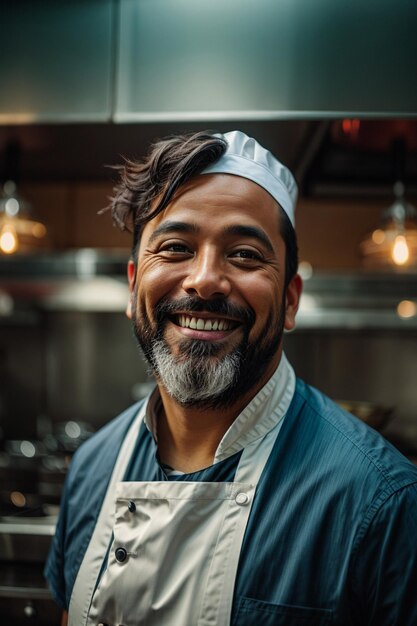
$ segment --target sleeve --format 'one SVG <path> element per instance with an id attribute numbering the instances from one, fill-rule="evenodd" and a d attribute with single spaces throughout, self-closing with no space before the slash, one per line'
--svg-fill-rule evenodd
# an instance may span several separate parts
<path id="1" fill-rule="evenodd" d="M 52 540 L 44 571 L 44 575 L 53 596 L 58 605 L 67 610 L 76 576 L 94 529 L 111 473 L 114 459 L 110 458 L 111 464 L 107 463 L 110 456 L 97 454 L 96 446 L 94 440 L 90 439 L 77 450 L 73 457 L 67 473 L 61 500 L 60 509 L 55 534 Z M 102 455 L 106 464 L 104 468 Z"/>
<path id="2" fill-rule="evenodd" d="M 360 611 L 360 616 L 356 615 L 357 623 L 365 623 L 369 626 L 416 626 L 417 622 L 417 484 L 413 483 L 389 496 L 376 511 L 357 548 L 354 570 L 354 594 L 359 601 L 356 605 L 355 611 Z"/>
<path id="3" fill-rule="evenodd" d="M 51 544 L 44 574 L 54 598 L 62 608 L 68 609 L 74 583 L 81 563 L 95 527 L 119 451 L 127 431 L 142 405 L 138 403 L 128 409 L 117 418 L 110 422 L 79 447 L 72 458 L 64 486 L 56 532 Z M 143 432 L 148 432 L 143 423 Z"/>
<path id="4" fill-rule="evenodd" d="M 66 528 L 67 513 L 68 505 L 68 478 L 65 483 L 63 494 L 61 500 L 60 511 L 57 523 L 55 534 L 52 540 L 49 551 L 44 571 L 44 575 L 53 597 L 59 606 L 64 609 L 69 609 L 66 605 L 66 594 L 64 564 L 65 560 L 64 555 Z"/>

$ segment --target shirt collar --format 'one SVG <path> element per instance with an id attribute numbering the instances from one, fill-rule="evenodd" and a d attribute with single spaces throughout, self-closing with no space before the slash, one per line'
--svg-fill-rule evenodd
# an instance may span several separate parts
<path id="1" fill-rule="evenodd" d="M 295 391 L 295 373 L 283 352 L 279 365 L 271 377 L 234 421 L 226 432 L 219 444 L 214 457 L 214 463 L 221 461 L 238 452 L 257 439 L 263 437 L 283 419 L 289 407 Z M 156 440 L 156 417 L 161 406 L 161 398 L 157 386 L 148 399 L 144 418 L 145 424 Z"/>
<path id="2" fill-rule="evenodd" d="M 215 454 L 214 462 L 221 461 L 244 448 L 255 440 L 264 436 L 282 420 L 288 409 L 295 391 L 295 376 L 294 371 L 283 353 L 278 367 L 271 377 L 234 421 L 221 440 Z"/>

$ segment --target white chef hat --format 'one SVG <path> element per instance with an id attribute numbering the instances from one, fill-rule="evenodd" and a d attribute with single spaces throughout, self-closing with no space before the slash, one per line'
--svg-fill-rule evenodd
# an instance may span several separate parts
<path id="1" fill-rule="evenodd" d="M 266 190 L 279 204 L 288 216 L 293 226 L 295 221 L 294 213 L 297 196 L 297 186 L 291 171 L 286 167 L 269 151 L 264 148 L 253 138 L 240 131 L 232 131 L 224 134 L 215 134 L 227 142 L 228 146 L 225 153 L 215 162 L 204 169 L 201 174 L 224 173 L 237 175 L 252 180 Z"/>

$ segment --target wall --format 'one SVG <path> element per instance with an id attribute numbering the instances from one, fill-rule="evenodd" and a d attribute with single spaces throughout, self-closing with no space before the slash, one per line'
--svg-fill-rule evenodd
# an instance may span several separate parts
<path id="1" fill-rule="evenodd" d="M 100 216 L 97 212 L 108 204 L 108 198 L 112 192 L 112 187 L 110 183 L 92 181 L 80 183 L 34 183 L 22 185 L 20 189 L 21 194 L 32 204 L 35 216 L 47 226 L 49 247 L 55 249 L 87 247 L 129 247 L 130 243 L 129 234 L 120 232 L 117 228 L 113 227 L 109 212 Z"/>
<path id="2" fill-rule="evenodd" d="M 322 199 L 301 198 L 297 208 L 297 228 L 300 252 L 300 260 L 309 261 L 315 269 L 326 270 L 360 269 L 359 243 L 363 237 L 377 226 L 382 210 L 391 203 L 391 199 L 326 198 Z M 98 215 L 98 211 L 106 205 L 112 193 L 112 183 L 95 181 L 78 183 L 34 183 L 22 185 L 21 192 L 32 204 L 38 218 L 44 222 L 48 228 L 50 246 L 56 249 L 84 247 L 120 247 L 130 248 L 130 234 L 121 232 L 112 225 L 110 214 Z"/>

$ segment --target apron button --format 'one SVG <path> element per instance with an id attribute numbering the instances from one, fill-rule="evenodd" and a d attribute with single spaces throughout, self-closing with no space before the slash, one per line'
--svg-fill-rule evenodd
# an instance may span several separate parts
<path id="1" fill-rule="evenodd" d="M 127 556 L 127 552 L 125 548 L 121 547 L 120 547 L 116 549 L 115 554 L 116 560 L 119 562 L 123 562 L 126 560 Z"/>
<path id="2" fill-rule="evenodd" d="M 128 510 L 132 513 L 134 513 L 136 510 L 136 506 L 134 502 L 134 501 L 130 500 L 128 504 Z"/>
<path id="3" fill-rule="evenodd" d="M 246 505 L 249 501 L 249 496 L 245 493 L 241 492 L 237 494 L 235 498 L 235 502 L 239 505 Z"/>

